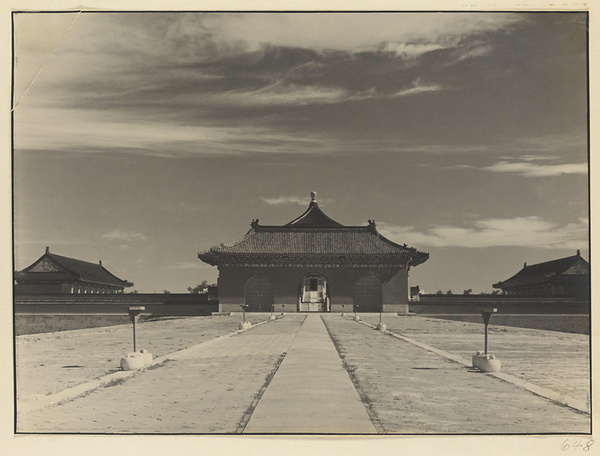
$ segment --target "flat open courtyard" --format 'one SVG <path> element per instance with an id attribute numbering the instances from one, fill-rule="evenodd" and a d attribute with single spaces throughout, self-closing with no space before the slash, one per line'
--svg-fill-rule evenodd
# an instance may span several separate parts
<path id="1" fill-rule="evenodd" d="M 254 327 L 243 331 L 238 330 L 241 314 L 206 317 L 171 318 L 142 323 L 137 326 L 137 347 L 149 350 L 157 359 L 153 366 L 119 377 L 119 359 L 132 349 L 131 325 L 16 337 L 17 427 L 18 433 L 171 434 L 590 434 L 589 393 L 590 389 L 589 336 L 523 328 L 489 326 L 489 350 L 502 361 L 503 378 L 481 372 L 457 361 L 483 349 L 483 325 L 415 316 L 383 315 L 389 334 L 373 329 L 379 321 L 379 314 L 361 314 L 362 322 L 353 321 L 353 314 L 286 314 L 269 321 L 269 314 L 247 314 Z M 522 385 L 531 385 L 556 395 L 535 394 Z"/>

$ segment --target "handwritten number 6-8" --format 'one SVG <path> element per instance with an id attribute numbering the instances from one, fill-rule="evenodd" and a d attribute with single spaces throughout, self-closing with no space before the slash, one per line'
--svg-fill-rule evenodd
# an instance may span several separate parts
<path id="1" fill-rule="evenodd" d="M 584 444 L 582 444 L 580 440 L 578 440 L 571 444 L 568 439 L 562 443 L 561 448 L 562 451 L 566 451 L 570 449 L 574 450 L 581 449 L 584 451 L 589 451 L 594 442 L 594 440 L 590 440 L 588 441 Z"/>

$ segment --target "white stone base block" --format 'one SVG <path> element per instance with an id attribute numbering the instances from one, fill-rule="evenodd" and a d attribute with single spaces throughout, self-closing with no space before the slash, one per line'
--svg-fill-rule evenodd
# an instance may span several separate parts
<path id="1" fill-rule="evenodd" d="M 121 358 L 120 363 L 121 369 L 126 371 L 137 370 L 145 367 L 145 362 L 143 354 L 137 352 L 135 353 L 128 353 L 125 357 Z"/>
<path id="2" fill-rule="evenodd" d="M 240 330 L 244 330 L 248 329 L 252 327 L 252 325 L 250 321 L 245 321 L 247 322 L 240 322 L 239 327 Z"/>
<path id="3" fill-rule="evenodd" d="M 490 354 L 482 354 L 478 352 L 472 358 L 472 363 L 473 367 L 477 368 L 483 372 L 501 372 L 501 363 L 499 359 L 495 358 L 495 356 Z"/>
<path id="4" fill-rule="evenodd" d="M 153 359 L 153 354 L 144 349 L 141 349 L 136 352 L 132 353 L 128 353 L 125 357 L 121 358 L 120 363 L 121 369 L 128 371 L 133 370 L 137 370 L 148 366 L 152 363 Z"/>

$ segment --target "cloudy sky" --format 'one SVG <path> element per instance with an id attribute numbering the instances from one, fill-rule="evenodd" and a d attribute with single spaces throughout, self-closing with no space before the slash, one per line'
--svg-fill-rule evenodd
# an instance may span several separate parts
<path id="1" fill-rule="evenodd" d="M 19 13 L 14 16 L 14 166 L 15 268 L 23 269 L 43 254 L 46 245 L 55 253 L 104 264 L 115 275 L 133 281 L 140 292 L 183 292 L 203 280 L 216 281 L 217 269 L 199 262 L 196 252 L 243 237 L 254 217 L 262 224 L 283 225 L 305 211 L 312 191 L 317 191 L 321 208 L 336 221 L 348 225 L 363 225 L 373 218 L 384 236 L 430 253 L 430 260 L 411 271 L 411 283 L 429 292 L 440 290 L 492 292 L 491 284 L 515 274 L 525 262 L 531 264 L 574 254 L 578 248 L 588 258 L 588 215 L 586 15 L 577 13 L 326 13 L 141 13 Z"/>

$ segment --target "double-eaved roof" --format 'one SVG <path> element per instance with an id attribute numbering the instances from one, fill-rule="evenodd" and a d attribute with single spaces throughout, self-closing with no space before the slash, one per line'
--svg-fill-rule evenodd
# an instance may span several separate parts
<path id="1" fill-rule="evenodd" d="M 219 266 L 225 264 L 232 265 L 237 263 L 252 264 L 269 262 L 296 266 L 301 258 L 304 263 L 315 264 L 316 259 L 320 263 L 344 265 L 356 263 L 384 266 L 415 266 L 427 261 L 429 253 L 418 252 L 415 248 L 397 244 L 387 239 L 378 232 L 374 221 L 369 220 L 368 226 L 345 226 L 328 217 L 320 208 L 314 197 L 308 208 L 301 216 L 282 226 L 261 226 L 257 220 L 253 221 L 250 229 L 243 238 L 230 244 L 221 244 L 198 254 L 199 258 L 206 263 Z"/>
<path id="2" fill-rule="evenodd" d="M 15 279 L 19 282 L 35 282 L 41 279 L 54 282 L 72 281 L 76 281 L 119 288 L 132 287 L 133 283 L 118 278 L 103 267 L 101 262 L 97 263 L 88 262 L 51 253 L 46 247 L 46 253 L 30 266 L 21 271 L 15 273 Z"/>

